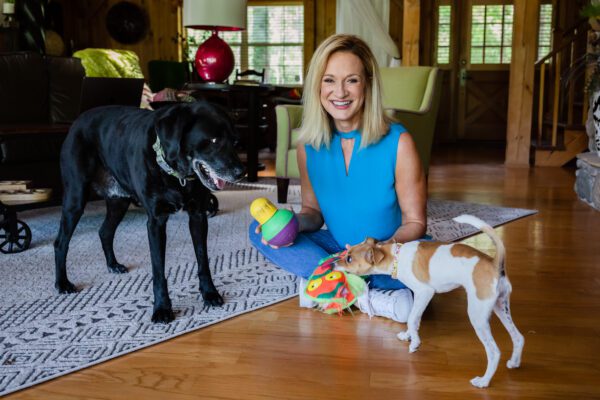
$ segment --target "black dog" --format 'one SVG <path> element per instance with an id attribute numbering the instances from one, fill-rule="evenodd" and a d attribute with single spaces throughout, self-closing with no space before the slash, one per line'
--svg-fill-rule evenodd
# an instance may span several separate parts
<path id="1" fill-rule="evenodd" d="M 215 288 L 209 269 L 207 253 L 207 210 L 209 203 L 210 190 L 221 190 L 227 181 L 237 181 L 244 176 L 245 170 L 236 153 L 233 144 L 234 126 L 224 111 L 204 102 L 195 102 L 171 106 L 152 111 L 129 107 L 112 106 L 93 109 L 84 113 L 74 122 L 62 147 L 60 163 L 64 190 L 60 228 L 55 243 L 56 287 L 60 293 L 73 293 L 77 288 L 67 279 L 66 262 L 68 246 L 74 230 L 83 212 L 91 187 L 106 200 L 107 214 L 99 232 L 109 271 L 117 273 L 127 272 L 126 268 L 117 262 L 113 249 L 113 241 L 116 229 L 132 201 L 144 208 L 148 216 L 147 226 L 153 274 L 154 307 L 152 321 L 166 323 L 174 319 L 165 276 L 166 225 L 169 215 L 183 208 L 189 214 L 189 227 L 198 264 L 199 287 L 205 302 L 213 306 L 223 305 L 223 300 Z"/>

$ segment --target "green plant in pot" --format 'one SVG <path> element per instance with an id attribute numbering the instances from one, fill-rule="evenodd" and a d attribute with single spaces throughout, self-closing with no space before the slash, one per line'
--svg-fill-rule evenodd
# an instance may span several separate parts
<path id="1" fill-rule="evenodd" d="M 600 31 L 600 0 L 591 0 L 590 4 L 584 7 L 580 12 L 581 16 L 589 18 L 587 19 L 592 29 L 596 31 Z"/>

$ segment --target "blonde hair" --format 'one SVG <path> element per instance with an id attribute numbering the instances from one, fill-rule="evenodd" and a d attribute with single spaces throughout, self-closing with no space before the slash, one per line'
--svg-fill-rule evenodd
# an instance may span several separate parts
<path id="1" fill-rule="evenodd" d="M 348 52 L 358 57 L 363 65 L 366 80 L 364 101 L 362 113 L 361 134 L 361 148 L 377 142 L 387 133 L 391 120 L 384 112 L 381 95 L 381 82 L 378 64 L 372 52 L 366 43 L 356 35 L 338 34 L 329 37 L 317 48 L 311 60 L 305 82 L 302 102 L 304 106 L 302 123 L 299 134 L 299 141 L 312 146 L 317 150 L 324 144 L 328 149 L 331 142 L 333 126 L 333 121 L 331 117 L 324 109 L 320 100 L 321 81 L 326 69 L 329 58 L 336 52 Z"/>

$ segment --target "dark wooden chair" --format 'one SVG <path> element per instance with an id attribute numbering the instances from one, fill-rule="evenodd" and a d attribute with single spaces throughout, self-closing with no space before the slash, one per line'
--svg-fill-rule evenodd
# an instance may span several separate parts
<path id="1" fill-rule="evenodd" d="M 248 115 L 247 102 L 245 98 L 237 98 L 234 96 L 230 100 L 230 113 L 234 121 L 235 126 L 242 136 L 239 139 L 240 147 L 244 147 L 243 144 L 247 130 L 249 129 L 248 122 Z M 241 72 L 236 69 L 235 76 L 234 85 L 255 85 L 264 84 L 265 76 L 265 68 L 260 71 L 249 69 Z M 265 136 L 269 126 L 269 120 L 267 116 L 269 106 L 266 98 L 261 100 L 261 111 L 258 116 L 259 120 L 259 139 L 260 137 L 259 148 L 265 144 Z M 265 168 L 264 164 L 259 163 L 259 171 Z"/>
<path id="2" fill-rule="evenodd" d="M 263 68 L 260 72 L 253 69 L 249 69 L 241 72 L 236 69 L 236 76 L 233 84 L 259 84 L 264 83 L 265 77 L 265 69 Z"/>

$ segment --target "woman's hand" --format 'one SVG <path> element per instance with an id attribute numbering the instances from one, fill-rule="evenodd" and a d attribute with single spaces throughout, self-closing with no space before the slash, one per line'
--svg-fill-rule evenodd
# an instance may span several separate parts
<path id="1" fill-rule="evenodd" d="M 302 206 L 300 211 L 297 215 L 300 232 L 311 232 L 319 230 L 323 226 L 324 222 L 322 214 L 306 169 L 306 154 L 304 145 L 299 143 L 296 148 L 297 150 L 297 158 L 300 175 L 301 191 L 301 196 Z"/>

